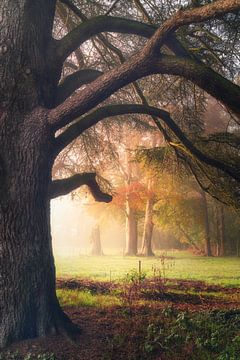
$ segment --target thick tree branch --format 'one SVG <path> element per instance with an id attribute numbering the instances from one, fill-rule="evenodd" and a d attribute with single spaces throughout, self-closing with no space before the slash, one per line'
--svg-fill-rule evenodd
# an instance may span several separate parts
<path id="1" fill-rule="evenodd" d="M 58 180 L 54 180 L 52 183 L 50 187 L 49 196 L 51 199 L 67 194 L 81 186 L 86 185 L 88 186 L 95 200 L 99 202 L 109 202 L 112 200 L 112 196 L 101 191 L 101 190 L 96 180 L 96 174 L 94 173 L 84 173 L 80 174 L 77 174 L 70 177 L 66 179 Z"/>
<path id="2" fill-rule="evenodd" d="M 71 95 L 72 95 L 74 91 L 81 87 L 83 85 L 89 84 L 101 75 L 102 75 L 102 72 L 97 70 L 91 69 L 87 69 L 85 70 L 79 70 L 70 75 L 63 79 L 63 80 L 59 85 L 57 89 L 55 102 L 55 106 L 59 105 L 60 104 L 64 101 Z"/>
<path id="3" fill-rule="evenodd" d="M 172 36 L 168 42 L 169 44 L 169 48 L 176 54 L 180 56 L 189 58 L 193 58 L 198 61 L 198 59 L 184 48 L 178 40 L 173 36 Z M 97 37 L 101 43 L 117 56 L 121 64 L 125 62 L 126 60 L 121 50 L 115 46 L 111 44 L 107 38 L 104 35 L 100 34 Z M 81 10 L 74 5 L 70 0 L 61 0 L 61 2 L 65 4 L 68 8 L 72 10 L 75 15 L 82 21 L 85 22 L 89 19 L 83 14 Z M 136 82 L 134 81 L 133 86 L 136 92 L 139 96 L 143 104 L 148 105 L 146 101 L 140 88 Z M 143 12 L 144 17 L 152 24 L 150 17 L 146 16 L 146 12 Z M 140 6 L 141 11 L 143 11 L 140 2 L 137 0 L 135 2 L 138 8 Z M 59 104 L 64 101 L 67 97 L 64 98 L 60 98 Z M 115 6 L 118 0 L 113 3 L 111 10 Z M 153 27 L 153 32 L 155 31 Z"/>
<path id="4" fill-rule="evenodd" d="M 234 84 L 230 81 L 226 79 L 207 66 L 185 58 L 178 58 L 174 56 L 166 56 L 148 58 L 148 54 L 143 50 L 141 53 L 136 55 L 120 66 L 104 74 L 87 86 L 85 90 L 73 96 L 57 108 L 49 111 L 49 122 L 53 125 L 55 129 L 59 129 L 90 110 L 107 98 L 112 94 L 124 86 L 138 79 L 151 74 L 166 74 L 182 76 L 196 84 L 211 95 L 222 102 L 227 107 L 237 114 L 240 114 L 240 87 Z"/>
<path id="5" fill-rule="evenodd" d="M 170 18 L 155 34 L 141 51 L 119 67 L 109 71 L 101 76 L 86 87 L 85 91 L 75 95 L 70 99 L 49 113 L 49 121 L 57 129 L 67 124 L 76 118 L 87 112 L 121 88 L 126 85 L 142 77 L 152 74 L 161 73 L 184 76 L 205 90 L 214 97 L 221 101 L 234 112 L 240 114 L 240 105 L 239 96 L 240 92 L 239 87 L 233 84 L 229 81 L 206 66 L 190 59 L 182 58 L 178 58 L 171 56 L 155 56 L 151 51 L 164 34 L 169 32 L 169 29 L 176 26 Z M 176 20 L 177 24 L 189 23 L 191 16 L 191 22 L 203 20 L 236 9 L 236 3 L 239 4 L 239 0 L 218 0 L 211 4 L 200 8 L 201 12 L 196 9 L 178 13 Z M 86 22 L 80 25 L 84 26 L 89 22 Z M 118 19 L 120 23 L 125 20 Z M 113 23 L 117 25 L 117 21 Z M 181 21 L 182 17 L 185 20 Z"/>
<path id="6" fill-rule="evenodd" d="M 84 131 L 104 119 L 113 116 L 129 114 L 145 114 L 159 118 L 169 127 L 174 134 L 189 151 L 200 161 L 215 168 L 222 170 L 230 176 L 240 182 L 240 175 L 239 171 L 220 161 L 209 157 L 200 151 L 185 135 L 173 120 L 168 112 L 151 106 L 132 104 L 125 104 L 123 105 L 109 105 L 96 110 L 92 113 L 79 120 L 79 121 L 72 125 L 63 133 L 56 138 L 57 153 L 66 146 Z M 161 127 L 159 127 L 160 131 Z"/>
<path id="7" fill-rule="evenodd" d="M 116 17 L 104 16 L 96 17 L 82 23 L 65 36 L 62 40 L 59 41 L 57 49 L 57 60 L 62 61 L 84 42 L 93 36 L 103 32 L 116 32 L 133 34 L 146 37 L 152 37 L 147 46 L 149 51 L 158 51 L 165 41 L 169 41 L 169 36 L 181 26 L 199 22 L 201 22 L 220 17 L 227 13 L 239 11 L 240 7 L 239 0 L 217 0 L 210 4 L 197 8 L 186 10 L 180 10 L 172 17 L 156 30 L 156 27 L 136 21 Z"/>
<path id="8" fill-rule="evenodd" d="M 227 13 L 236 12 L 240 10 L 240 0 L 217 0 L 207 5 L 187 10 L 180 10 L 173 16 L 162 24 L 152 37 L 148 42 L 147 47 L 150 52 L 160 51 L 158 50 L 163 44 L 168 36 L 174 32 L 180 27 L 184 25 L 188 25 L 196 23 L 203 22 L 215 18 L 219 18 Z"/>
<path id="9" fill-rule="evenodd" d="M 98 16 L 81 23 L 58 42 L 57 52 L 57 56 L 59 60 L 63 62 L 71 53 L 83 43 L 90 38 L 103 32 L 109 32 L 124 33 L 133 34 L 150 38 L 156 30 L 156 28 L 150 25 L 144 24 L 140 22 L 117 17 L 105 16 Z"/>
<path id="10" fill-rule="evenodd" d="M 70 32 L 62 39 L 58 43 L 55 61 L 60 62 L 64 62 L 65 59 L 83 43 L 87 40 L 94 36 L 98 35 L 102 32 L 111 32 L 124 33 L 136 35 L 144 37 L 149 38 L 156 32 L 157 28 L 156 26 L 147 24 L 133 20 L 115 17 L 107 16 L 101 16 L 93 18 L 88 20 L 86 17 L 81 14 L 81 19 L 85 22 L 83 22 Z M 180 56 L 189 56 L 189 54 L 174 36 L 169 36 L 166 40 L 166 44 L 169 48 Z"/>
<path id="11" fill-rule="evenodd" d="M 73 19 L 69 14 L 68 8 L 63 4 L 60 3 L 62 2 L 58 2 L 57 7 L 56 9 L 58 14 L 62 20 L 62 21 L 68 32 L 72 31 L 76 26 L 76 22 L 73 21 Z M 82 68 L 84 65 L 84 59 L 83 54 L 80 48 L 78 48 L 74 51 L 79 67 L 78 65 L 78 69 L 80 67 Z M 70 2 L 69 0 L 69 4 L 73 4 Z"/>
<path id="12" fill-rule="evenodd" d="M 83 92 L 76 93 L 69 99 L 55 109 L 50 111 L 48 120 L 55 130 L 59 129 L 90 110 L 106 99 L 115 92 L 124 86 L 144 76 L 148 75 L 151 70 L 152 64 L 146 61 L 147 57 L 145 53 L 142 53 L 137 56 L 135 56 L 120 66 L 109 71 L 101 76 L 90 84 L 87 85 Z"/>
<path id="13" fill-rule="evenodd" d="M 156 62 L 154 72 L 161 74 L 177 75 L 189 80 L 195 84 L 215 98 L 221 102 L 228 108 L 232 111 L 239 116 L 240 114 L 240 87 L 222 76 L 209 67 L 203 64 L 201 64 L 191 59 L 181 58 L 173 56 L 168 56 L 166 55 L 159 58 Z"/>

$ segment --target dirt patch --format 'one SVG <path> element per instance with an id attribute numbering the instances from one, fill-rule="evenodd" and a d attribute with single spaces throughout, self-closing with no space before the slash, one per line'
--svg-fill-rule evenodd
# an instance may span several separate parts
<path id="1" fill-rule="evenodd" d="M 222 292 L 226 294 L 236 294 L 236 291 L 240 293 L 240 289 L 235 287 L 225 287 L 218 285 L 210 285 L 203 281 L 186 280 L 176 279 L 147 279 L 143 282 L 147 285 L 153 284 L 157 284 L 167 291 L 168 289 L 173 290 L 173 289 L 177 290 L 188 291 L 190 290 L 198 292 Z M 94 293 L 101 293 L 99 294 L 109 293 L 113 290 L 119 288 L 119 284 L 114 282 L 106 281 L 96 281 L 89 279 L 75 278 L 71 279 L 59 278 L 57 281 L 57 288 L 64 289 L 62 288 L 69 289 L 88 290 Z"/>
<path id="2" fill-rule="evenodd" d="M 84 279 L 78 278 L 70 279 L 58 278 L 56 282 L 57 288 L 61 289 L 82 290 L 87 290 L 93 292 L 91 293 L 107 294 L 117 288 L 117 284 L 116 283 L 99 281 L 95 281 L 88 279 Z"/>

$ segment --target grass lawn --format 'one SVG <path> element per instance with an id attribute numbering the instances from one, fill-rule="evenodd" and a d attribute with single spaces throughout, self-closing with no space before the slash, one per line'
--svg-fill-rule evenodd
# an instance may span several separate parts
<path id="1" fill-rule="evenodd" d="M 211 284 L 217 284 L 225 286 L 236 287 L 240 287 L 240 258 L 235 257 L 215 258 L 208 258 L 193 255 L 187 252 L 171 251 L 163 254 L 167 257 L 162 263 L 161 258 L 157 256 L 152 258 L 136 257 L 110 256 L 109 255 L 97 257 L 89 256 L 81 256 L 68 258 L 58 257 L 56 259 L 57 277 L 82 277 L 97 280 L 121 280 L 130 271 L 134 269 L 138 269 L 139 260 L 141 260 L 142 271 L 149 276 L 153 276 L 153 268 L 160 272 L 162 277 L 193 280 L 201 280 Z"/>

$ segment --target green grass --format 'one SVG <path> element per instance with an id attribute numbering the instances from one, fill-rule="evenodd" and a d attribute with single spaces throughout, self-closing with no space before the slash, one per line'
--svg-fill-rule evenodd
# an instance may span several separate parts
<path id="1" fill-rule="evenodd" d="M 57 295 L 60 302 L 61 306 L 80 307 L 78 306 L 85 307 L 106 308 L 106 307 L 119 305 L 120 303 L 120 299 L 115 296 L 111 295 L 93 294 L 92 293 L 88 291 L 84 291 L 64 289 L 58 289 L 57 291 Z"/>
<path id="2" fill-rule="evenodd" d="M 93 257 L 91 256 L 77 256 L 79 257 L 63 258 L 58 257 L 56 261 L 57 277 L 82 277 L 97 280 L 121 280 L 131 269 L 138 269 L 138 263 L 141 259 L 142 267 L 142 271 L 149 276 L 153 276 L 153 267 L 156 267 L 162 271 L 163 269 L 160 259 L 158 257 L 146 258 L 134 257 L 112 256 Z M 170 278 L 186 279 L 191 280 L 201 280 L 211 284 L 218 284 L 226 286 L 240 286 L 240 258 L 234 257 L 215 258 L 210 258 L 195 256 L 186 252 L 171 252 L 165 255 L 174 257 L 174 259 L 165 260 L 165 277 Z"/>

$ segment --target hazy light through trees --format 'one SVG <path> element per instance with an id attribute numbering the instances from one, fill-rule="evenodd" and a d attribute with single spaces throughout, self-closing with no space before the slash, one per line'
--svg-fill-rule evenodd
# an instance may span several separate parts
<path id="1" fill-rule="evenodd" d="M 52 220 L 52 235 L 54 252 L 56 256 L 68 256 L 89 255 L 91 246 L 90 242 L 91 232 L 97 221 L 94 217 L 90 215 L 87 209 L 88 205 L 81 204 L 80 200 L 73 200 L 68 196 L 52 201 L 51 222 Z M 125 237 L 124 226 L 119 222 L 111 220 L 111 224 L 100 224 L 101 240 L 104 254 L 121 254 L 124 247 Z"/>

